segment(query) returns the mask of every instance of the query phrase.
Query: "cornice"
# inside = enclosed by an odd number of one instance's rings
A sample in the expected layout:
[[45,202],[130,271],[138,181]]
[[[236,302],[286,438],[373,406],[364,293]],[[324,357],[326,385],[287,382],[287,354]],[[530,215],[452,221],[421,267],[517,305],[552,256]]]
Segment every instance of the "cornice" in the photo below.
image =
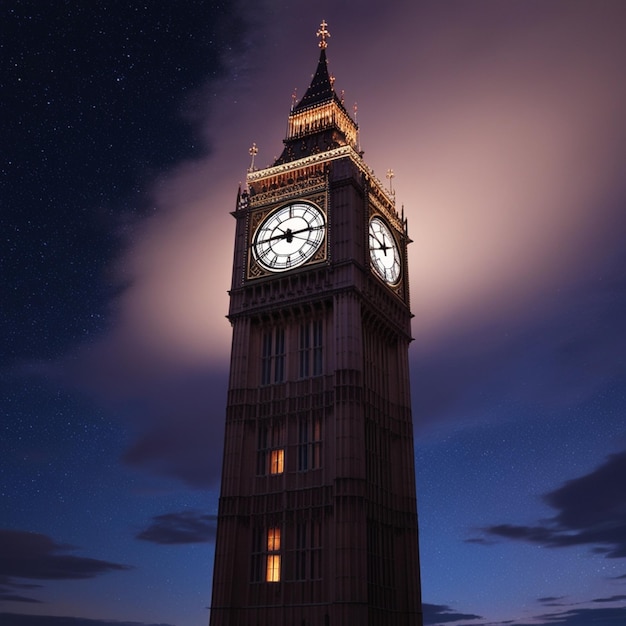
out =
[[246,179],[247,184],[251,185],[259,182],[266,178],[279,176],[304,168],[329,162],[343,158],[350,158],[360,171],[369,178],[370,182],[376,189],[376,193],[384,197],[391,207],[395,207],[395,196],[388,191],[370,168],[366,164],[359,153],[354,150],[351,146],[347,145],[312,155],[306,157],[267,168],[248,172]]

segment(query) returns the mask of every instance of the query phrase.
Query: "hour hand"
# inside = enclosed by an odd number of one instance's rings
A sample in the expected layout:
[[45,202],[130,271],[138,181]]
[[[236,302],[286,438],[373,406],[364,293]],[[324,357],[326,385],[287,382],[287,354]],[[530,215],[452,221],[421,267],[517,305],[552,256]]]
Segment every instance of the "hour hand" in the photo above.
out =
[[372,237],[378,245],[378,248],[375,246],[375,249],[379,249],[385,252],[386,255],[386,251],[391,248],[390,247],[385,245],[384,241],[384,237],[383,236],[383,241],[381,242],[376,235],[371,235]]

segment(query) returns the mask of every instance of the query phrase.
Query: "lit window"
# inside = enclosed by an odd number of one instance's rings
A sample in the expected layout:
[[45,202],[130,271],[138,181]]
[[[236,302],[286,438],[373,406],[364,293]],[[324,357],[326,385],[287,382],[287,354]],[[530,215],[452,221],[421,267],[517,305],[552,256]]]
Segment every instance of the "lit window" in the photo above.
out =
[[280,555],[268,555],[267,559],[266,582],[276,582],[280,581]]
[[267,537],[267,548],[268,552],[276,551],[280,550],[280,528],[276,527],[273,527],[268,530]]
[[280,528],[274,527],[267,530],[267,549],[266,572],[266,582],[276,582],[280,581],[280,575],[281,557],[279,553],[281,539]]
[[284,465],[285,461],[285,441],[284,422],[280,420],[267,420],[259,423],[258,430],[258,436],[257,475],[265,475],[269,474],[274,475],[283,473],[285,469]]
[[270,461],[269,474],[279,474],[283,473],[284,469],[284,449],[279,449],[270,451]]

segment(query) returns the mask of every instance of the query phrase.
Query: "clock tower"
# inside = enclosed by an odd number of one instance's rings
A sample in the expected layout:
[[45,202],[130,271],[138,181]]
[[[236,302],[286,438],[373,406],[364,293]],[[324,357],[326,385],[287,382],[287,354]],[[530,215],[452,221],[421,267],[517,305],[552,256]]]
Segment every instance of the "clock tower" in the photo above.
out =
[[235,208],[236,232],[229,315],[233,333],[210,626],[418,626],[422,625],[412,423],[407,349],[411,340],[407,254],[407,220],[396,210],[394,195],[383,187],[366,165],[358,145],[358,127],[335,92],[327,65],[327,25],[323,21],[319,30],[320,61],[307,92],[291,109],[283,152],[270,168],[248,170],[245,190],[239,192]]

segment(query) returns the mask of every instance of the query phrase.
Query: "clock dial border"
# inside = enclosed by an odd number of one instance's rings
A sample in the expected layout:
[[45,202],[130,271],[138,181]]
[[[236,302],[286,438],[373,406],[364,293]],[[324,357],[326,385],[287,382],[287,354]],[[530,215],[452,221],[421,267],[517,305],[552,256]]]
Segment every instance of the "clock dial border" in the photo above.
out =
[[[253,279],[268,276],[276,276],[327,260],[328,218],[323,208],[324,196],[313,198],[304,198],[300,197],[252,212],[249,217],[248,254],[248,264],[247,279]],[[320,222],[318,226],[322,233],[318,240],[313,240],[313,250],[306,252],[302,259],[297,260],[288,266],[279,265],[275,268],[269,263],[264,263],[261,257],[266,255],[273,246],[265,247],[263,253],[259,252],[260,246],[268,241],[258,241],[260,229],[266,224],[271,223],[273,218],[290,207],[304,206],[317,213],[317,217]],[[294,224],[300,224],[301,229],[305,230],[307,221],[300,214],[293,218],[287,217],[284,221],[296,218]],[[279,235],[268,234],[268,239],[279,237]],[[277,222],[274,229],[278,227],[281,222]],[[298,254],[298,248],[293,252]],[[287,256],[284,253],[277,256]],[[299,234],[296,227],[295,234]]]
[[[399,243],[397,237],[393,234],[393,229],[383,217],[378,214],[374,214],[370,219],[368,225],[368,245],[370,265],[375,275],[383,281],[388,286],[394,288],[401,284],[403,275],[403,259]],[[376,250],[391,250],[393,253],[393,262],[390,267],[386,267],[379,262],[380,256],[376,254]],[[371,231],[373,223],[380,223],[382,227],[378,232],[383,234],[382,241],[379,241],[379,237]],[[372,246],[372,238],[376,240],[381,246],[378,248]],[[386,247],[385,233],[389,239],[389,247]]]

